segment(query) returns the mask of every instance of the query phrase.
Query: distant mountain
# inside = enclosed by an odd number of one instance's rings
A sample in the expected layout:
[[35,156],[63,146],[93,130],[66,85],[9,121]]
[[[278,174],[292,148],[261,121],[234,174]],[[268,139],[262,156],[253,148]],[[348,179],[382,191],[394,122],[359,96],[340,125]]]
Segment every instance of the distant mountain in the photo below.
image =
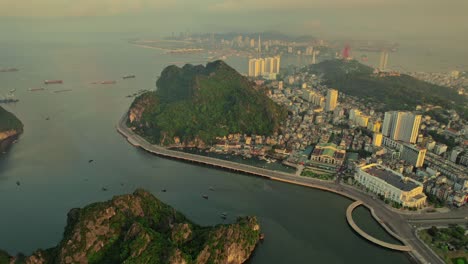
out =
[[234,223],[212,227],[202,227],[192,222],[173,208],[163,203],[147,191],[137,190],[133,194],[116,196],[110,201],[91,204],[81,209],[72,209],[69,213],[62,241],[56,247],[46,250],[38,250],[30,256],[21,256],[11,257],[5,252],[0,250],[0,263],[83,263],[96,264],[119,263],[164,263],[175,264],[184,263],[189,264],[226,263],[237,264],[244,263],[250,256],[259,240],[260,233],[260,227],[255,217],[246,217],[238,218]]
[[327,86],[335,88],[344,93],[362,98],[366,98],[382,104],[382,109],[387,110],[400,110],[415,109],[415,105],[428,104],[438,105],[450,109],[455,109],[463,116],[468,117],[468,101],[466,97],[458,95],[456,90],[432,84],[419,80],[407,75],[380,77],[372,75],[373,69],[354,60],[350,61],[338,60],[328,60],[314,65],[310,65],[304,69],[316,74],[322,74]]
[[166,145],[174,142],[174,137],[178,137],[183,142],[211,143],[216,137],[220,137],[235,133],[266,135],[270,135],[278,129],[281,121],[285,119],[287,115],[286,109],[276,104],[266,96],[267,88],[257,86],[222,61],[216,61],[203,66],[186,65],[183,67],[169,66],[163,70],[156,84],[158,90],[146,93],[135,99],[129,111],[129,120],[128,125],[135,128],[137,132],[154,143]]
[[17,136],[23,132],[23,125],[17,117],[0,106],[0,151],[3,152],[11,143]]

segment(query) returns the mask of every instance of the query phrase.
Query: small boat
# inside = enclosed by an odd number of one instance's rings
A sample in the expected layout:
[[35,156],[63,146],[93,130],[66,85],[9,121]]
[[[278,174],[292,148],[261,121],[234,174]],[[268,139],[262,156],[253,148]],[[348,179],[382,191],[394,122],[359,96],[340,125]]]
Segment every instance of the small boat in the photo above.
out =
[[17,89],[12,89],[8,92],[10,93],[14,93],[16,90]]
[[91,159],[87,162],[90,163],[95,162],[93,161],[95,160]]
[[215,189],[214,188],[210,186],[209,189],[210,191],[214,191]]
[[51,119],[48,117],[46,117],[45,120],[48,121]]
[[165,189],[160,190],[163,192],[167,192],[167,190]]
[[20,182],[18,180],[16,183],[17,186],[20,186]]
[[264,240],[265,236],[264,233],[260,233],[259,238],[260,240]]
[[107,191],[108,189],[104,187],[102,187],[101,190],[103,191]]
[[205,199],[208,199],[208,195],[203,195],[201,196]]
[[129,79],[137,77],[134,75],[128,75],[121,77],[124,79]]

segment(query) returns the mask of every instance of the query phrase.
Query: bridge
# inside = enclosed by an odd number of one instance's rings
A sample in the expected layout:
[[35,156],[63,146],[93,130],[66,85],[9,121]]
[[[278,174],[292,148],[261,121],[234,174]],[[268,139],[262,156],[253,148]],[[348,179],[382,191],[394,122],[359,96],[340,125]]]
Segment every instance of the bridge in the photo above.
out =
[[[349,206],[346,211],[346,216],[348,223],[354,231],[369,241],[382,247],[394,250],[407,252],[412,251],[411,247],[405,245],[401,245],[393,244],[380,240],[368,234],[358,227],[354,221],[352,215],[354,209],[361,205],[363,205],[363,201],[356,201],[350,205]],[[401,242],[401,239],[394,234],[393,235],[393,231],[391,234],[396,238],[400,240]]]

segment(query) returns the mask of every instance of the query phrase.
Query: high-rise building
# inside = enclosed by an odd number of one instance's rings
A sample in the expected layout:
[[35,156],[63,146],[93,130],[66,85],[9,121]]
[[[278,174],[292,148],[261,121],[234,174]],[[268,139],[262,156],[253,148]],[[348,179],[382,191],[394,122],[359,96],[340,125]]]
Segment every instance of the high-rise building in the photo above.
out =
[[401,150],[401,154],[400,158],[415,166],[417,168],[422,167],[424,163],[425,157],[427,150],[423,148],[420,148],[414,145],[407,144],[403,144],[403,146]]
[[385,71],[387,66],[388,58],[388,51],[384,50],[383,50],[380,57],[379,70],[381,71]]
[[262,75],[265,71],[265,60],[263,59],[250,59],[249,62],[249,73],[248,75],[252,77],[256,77]]
[[393,140],[406,142],[409,143],[416,143],[419,131],[421,120],[421,115],[416,115],[410,112],[391,111],[385,113],[382,131],[383,135],[389,137]]
[[280,63],[281,59],[280,56],[277,56],[273,57],[273,64],[272,73],[274,73],[278,74],[280,71]]
[[382,145],[383,135],[380,133],[374,133],[373,135],[373,139],[372,144],[373,146],[380,147]]
[[317,51],[313,51],[312,58],[312,64],[316,64],[316,57]]
[[327,111],[332,111],[336,108],[337,104],[338,95],[338,91],[334,89],[329,89],[327,92],[326,102],[325,109]]

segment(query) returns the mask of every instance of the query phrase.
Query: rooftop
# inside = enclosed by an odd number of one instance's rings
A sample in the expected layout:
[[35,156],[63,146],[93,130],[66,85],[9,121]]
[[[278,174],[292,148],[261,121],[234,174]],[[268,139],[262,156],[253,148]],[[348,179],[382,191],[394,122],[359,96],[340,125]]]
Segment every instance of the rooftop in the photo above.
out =
[[410,180],[405,180],[404,177],[390,170],[386,169],[381,166],[378,165],[374,166],[370,166],[362,170],[369,174],[373,176],[377,177],[381,179],[387,183],[403,191],[410,191],[417,187],[419,187],[419,185],[414,182]]

